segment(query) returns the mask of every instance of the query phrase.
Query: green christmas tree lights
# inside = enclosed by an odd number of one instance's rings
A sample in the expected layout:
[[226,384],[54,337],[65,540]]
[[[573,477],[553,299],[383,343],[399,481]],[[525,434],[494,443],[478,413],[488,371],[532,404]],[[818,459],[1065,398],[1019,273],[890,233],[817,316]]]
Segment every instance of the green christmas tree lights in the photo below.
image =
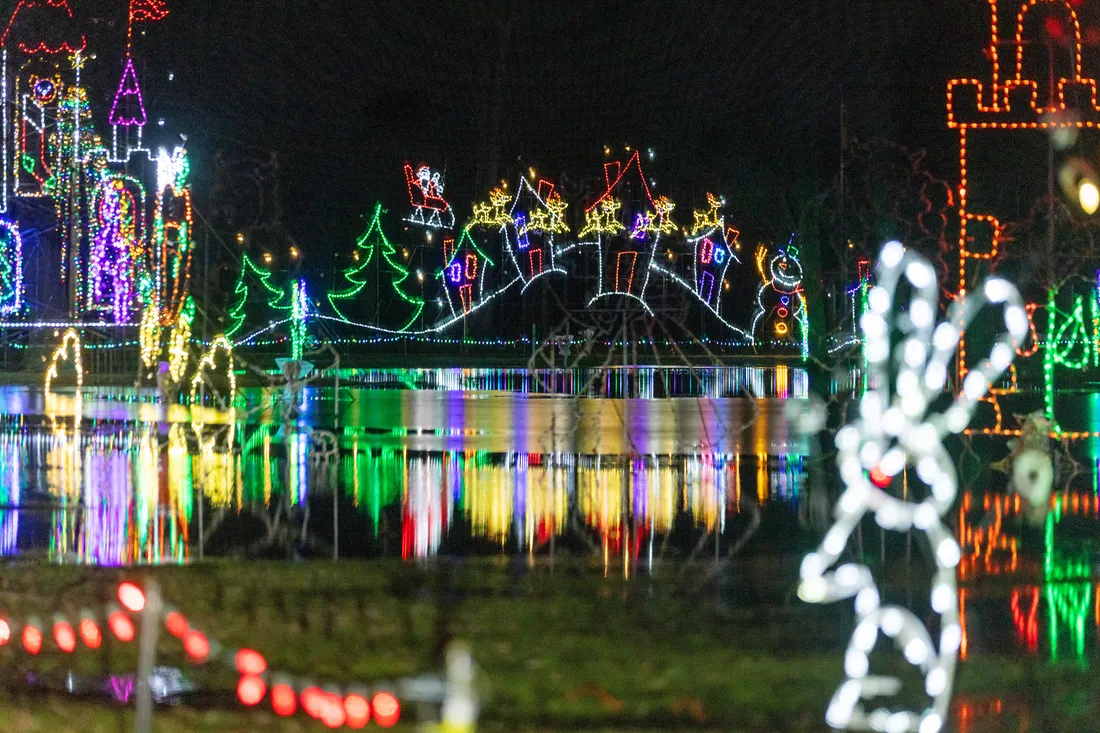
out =
[[264,298],[267,305],[283,297],[283,291],[270,282],[272,275],[270,271],[257,265],[246,253],[242,258],[240,273],[234,287],[235,301],[228,311],[228,315],[231,321],[225,332],[226,337],[231,338],[242,330],[248,316],[248,306],[256,300],[254,293],[258,292]]
[[383,232],[381,219],[385,211],[378,201],[366,230],[357,240],[357,260],[354,265],[342,271],[341,276],[347,281],[347,287],[328,293],[328,300],[335,312],[345,321],[356,321],[346,312],[360,296],[369,283],[371,266],[374,261],[376,250],[380,251],[379,267],[384,261],[394,292],[411,307],[411,315],[393,330],[405,331],[415,323],[424,308],[424,299],[407,292],[405,282],[410,276],[409,269],[398,261],[396,249]]

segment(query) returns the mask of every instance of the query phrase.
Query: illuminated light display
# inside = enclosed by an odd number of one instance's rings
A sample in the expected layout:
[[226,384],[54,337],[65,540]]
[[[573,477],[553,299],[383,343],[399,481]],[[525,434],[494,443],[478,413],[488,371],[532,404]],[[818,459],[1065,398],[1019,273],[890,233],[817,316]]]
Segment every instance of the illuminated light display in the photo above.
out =
[[157,191],[152,239],[153,259],[155,266],[155,298],[161,313],[161,324],[167,326],[177,320],[186,303],[194,247],[192,239],[193,219],[190,190],[186,183],[190,168],[185,148],[177,147],[170,156],[165,148],[160,149],[157,159]]
[[134,584],[129,582],[123,582],[118,589],[118,594],[119,602],[129,611],[135,613],[141,612],[145,607],[145,595],[141,588]]
[[695,293],[704,304],[720,317],[721,283],[725,281],[729,266],[735,262],[740,264],[740,260],[735,253],[740,248],[738,239],[740,232],[732,227],[727,227],[723,218],[719,213],[720,201],[708,192],[709,211],[693,211],[694,223],[691,236],[686,240],[692,246]]
[[563,217],[567,205],[556,191],[554,184],[544,180],[538,181],[537,188],[521,175],[510,210],[501,226],[504,248],[512,265],[522,281],[524,289],[537,278],[552,272],[566,273],[557,263],[558,245],[554,235],[568,233],[569,229]]
[[242,704],[251,707],[255,706],[262,702],[267,693],[267,689],[266,684],[260,676],[251,674],[246,674],[241,677],[237,687],[237,695]]
[[413,211],[405,221],[427,227],[449,229],[453,228],[455,219],[453,209],[443,197],[444,185],[440,172],[431,170],[427,165],[420,165],[415,172],[409,163],[405,163],[404,170],[408,192]]
[[[1004,254],[1004,227],[998,217],[973,205],[970,187],[970,142],[985,131],[1026,132],[1093,129],[1099,126],[1095,79],[1082,76],[1082,32],[1076,3],[1059,0],[1027,0],[1019,6],[1011,35],[1001,35],[997,0],[987,0],[990,26],[989,42],[984,51],[990,65],[988,80],[970,77],[950,79],[946,92],[947,125],[959,133],[959,183],[957,189],[957,207],[960,221],[957,296],[965,295],[968,283]],[[1049,329],[1043,344],[1033,334],[1032,347],[1019,353],[1026,358],[1042,351],[1044,399],[1053,434],[1068,439],[1088,437],[1097,433],[1063,431],[1053,415],[1054,369],[1081,362],[1071,354],[1078,345],[1088,351],[1089,344],[1077,344],[1069,347],[1054,336],[1058,318],[1048,314]],[[1057,37],[1073,61],[1065,77],[1048,76],[1048,57],[1031,58],[1031,50],[1047,40],[1031,39],[1027,26]],[[1015,390],[998,390],[988,398],[997,417],[996,425],[967,431],[984,434],[1017,435],[1020,429],[1002,426],[998,396]],[[960,385],[964,382],[969,369],[965,339],[960,346],[957,368]],[[1061,17],[1047,16],[1047,24],[1028,26],[1037,11],[1055,10]],[[1061,328],[1077,333],[1075,303],[1069,316],[1062,320]],[[1084,105],[1070,104],[1067,97],[1082,96]],[[1030,307],[1029,315],[1034,317],[1035,306]],[[1056,352],[1048,355],[1048,345]]]
[[[19,51],[26,54],[72,55],[81,53],[86,48],[86,37],[72,30],[73,13],[68,0],[19,0],[0,40],[0,47],[9,48],[9,43],[14,40]],[[40,31],[46,29],[55,34],[52,38],[33,37],[28,31]]]
[[757,292],[756,303],[750,333],[754,339],[760,338],[758,329],[767,328],[760,323],[770,324],[775,338],[779,340],[787,340],[800,345],[802,357],[807,358],[809,354],[809,331],[808,316],[802,288],[803,271],[798,256],[798,249],[789,244],[769,259],[765,248],[759,247],[756,254],[756,267],[763,281]]
[[81,640],[88,649],[95,650],[100,648],[102,644],[102,633],[95,621],[89,618],[84,618],[79,625],[79,632]]
[[385,211],[378,201],[366,230],[357,240],[357,252],[361,253],[356,264],[342,271],[341,275],[347,283],[347,287],[328,293],[328,300],[334,311],[345,320],[350,320],[342,308],[347,309],[354,305],[357,298],[368,285],[371,265],[376,252],[380,253],[389,272],[388,276],[393,290],[408,307],[408,316],[402,315],[399,320],[401,324],[395,330],[401,333],[412,327],[423,311],[425,300],[405,291],[410,271],[398,261],[396,249],[383,232],[381,218]]
[[116,638],[120,641],[127,643],[131,642],[135,638],[136,632],[134,624],[132,620],[128,615],[121,611],[115,611],[108,616],[108,626]]
[[[258,289],[259,295],[269,305],[283,296],[283,291],[269,282],[272,276],[270,271],[254,263],[248,255],[244,254],[241,261],[240,273],[234,287],[234,293],[236,299],[227,312],[231,322],[225,332],[225,336],[232,337],[241,331],[245,324],[250,303],[254,299],[253,292]],[[252,285],[254,281],[259,288]]]
[[182,382],[190,359],[190,350],[192,325],[196,310],[196,306],[192,297],[188,294],[175,321],[172,325],[168,343],[169,367],[169,377],[173,382],[178,383]]
[[[937,733],[946,723],[956,662],[963,640],[956,575],[962,551],[941,518],[953,506],[957,493],[957,471],[941,440],[949,434],[960,434],[967,426],[978,403],[1015,358],[1014,346],[1027,336],[1027,316],[1016,289],[1003,279],[991,278],[966,299],[955,300],[945,321],[935,326],[938,287],[933,267],[897,242],[889,242],[880,251],[876,283],[868,295],[868,309],[860,319],[870,386],[861,399],[858,419],[837,432],[838,466],[845,488],[837,504],[836,520],[817,550],[805,556],[800,571],[799,597],[817,604],[854,597],[857,622],[844,662],[847,679],[834,693],[825,719],[833,728],[922,733]],[[923,622],[907,608],[884,604],[869,567],[850,562],[831,569],[844,552],[852,533],[869,512],[883,529],[906,532],[914,528],[926,534],[937,566],[932,581],[931,608],[940,619],[939,644],[935,644]],[[929,406],[946,388],[949,364],[973,318],[986,308],[1003,308],[1004,327],[987,358],[971,369],[959,394],[944,412],[929,414]],[[897,696],[902,682],[893,676],[869,676],[869,655],[881,633],[892,640],[908,662],[921,670],[931,706],[923,710],[865,709],[864,699]],[[927,498],[900,499],[873,484],[867,476],[873,468],[896,479],[912,465],[921,483],[930,488]],[[896,287],[903,276],[913,293],[907,303],[895,302]],[[891,342],[892,331],[900,332],[904,340],[899,345]]]
[[53,638],[58,648],[65,653],[71,653],[75,652],[77,644],[77,638],[76,633],[71,624],[64,621],[59,621],[53,625]]
[[[618,161],[609,162],[604,165],[605,190],[597,200],[586,209],[586,225],[577,236],[596,235],[595,246],[599,256],[599,284],[597,293],[588,304],[606,295],[623,295],[638,300],[649,311],[645,298],[655,252],[662,234],[677,230],[670,216],[675,205],[665,197],[654,199],[642,169],[639,152],[635,151],[625,164]],[[633,226],[628,233],[624,221],[632,222]]]
[[276,715],[283,717],[288,717],[294,714],[297,709],[297,694],[294,689],[290,685],[283,683],[279,683],[272,686],[270,693],[272,708]]
[[470,227],[465,227],[459,232],[457,242],[449,238],[444,240],[444,252],[448,254],[443,270],[436,275],[442,279],[446,287],[447,300],[454,318],[462,318],[468,315],[485,301],[485,282],[487,273],[497,265],[481,248],[475,240]]
[[622,209],[622,204],[610,197],[599,202],[598,206],[586,211],[585,218],[585,224],[578,234],[581,238],[591,234],[602,234],[615,235],[624,231],[625,227],[618,218],[617,212]]
[[131,0],[129,1],[127,49],[132,45],[133,26],[135,22],[163,20],[169,13],[165,0]]
[[92,208],[96,213],[91,223],[92,243],[88,260],[88,288],[87,307],[89,311],[104,310],[111,312],[115,323],[130,323],[138,270],[145,264],[143,220],[145,204],[144,190],[136,179],[120,175],[107,175],[93,192]]
[[151,368],[157,363],[161,347],[161,328],[159,311],[155,303],[149,302],[144,308],[140,325],[139,334],[140,355],[142,363],[146,368]]
[[393,727],[399,721],[400,715],[400,705],[398,700],[393,694],[386,692],[378,692],[373,698],[371,702],[371,708],[373,709],[375,721],[380,727]]
[[0,219],[0,315],[9,316],[20,314],[23,308],[23,253],[22,242],[18,223]]
[[43,644],[43,635],[40,629],[31,621],[23,628],[21,637],[24,650],[31,655],[37,655],[41,652]]
[[472,216],[465,225],[467,229],[477,226],[481,226],[498,229],[510,223],[513,219],[506,210],[511,197],[506,191],[500,188],[494,188],[490,193],[488,202],[474,204]]
[[124,72],[115,95],[109,115],[109,121],[112,126],[144,126],[147,121],[143,97],[133,64],[132,58],[127,57]]
[[233,343],[224,335],[219,335],[213,339],[197,366],[191,382],[190,397],[192,404],[197,404],[199,400],[199,391],[205,381],[207,371],[215,367],[216,356],[219,351],[225,353],[227,360],[226,372],[228,383],[229,392],[226,396],[231,404],[236,391],[236,376],[233,355]]
[[185,652],[193,661],[198,662],[204,661],[211,655],[211,645],[206,635],[199,631],[195,630],[189,630],[182,639]]
[[50,392],[53,382],[58,376],[59,364],[70,359],[70,345],[72,349],[71,358],[75,373],[76,385],[79,390],[83,385],[83,375],[81,341],[79,335],[75,329],[70,328],[63,334],[62,341],[54,351],[46,373],[44,386],[46,393]]

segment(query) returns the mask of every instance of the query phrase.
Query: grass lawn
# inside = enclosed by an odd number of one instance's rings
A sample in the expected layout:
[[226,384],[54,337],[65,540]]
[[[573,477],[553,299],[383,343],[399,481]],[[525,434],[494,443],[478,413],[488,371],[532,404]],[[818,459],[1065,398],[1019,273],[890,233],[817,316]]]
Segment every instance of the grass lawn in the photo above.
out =
[[[724,592],[670,567],[654,576],[625,580],[570,567],[528,569],[496,559],[412,566],[388,561],[325,563],[218,563],[152,570],[167,598],[198,627],[230,649],[246,646],[263,652],[272,669],[319,682],[369,682],[440,670],[440,651],[449,637],[470,642],[487,687],[480,730],[697,731],[824,731],[824,709],[842,674],[843,651],[850,628],[850,606],[812,607],[784,599],[796,573],[789,562],[767,561],[743,572],[735,589]],[[969,732],[1085,730],[1099,718],[1100,685],[1080,665],[1045,665],[1036,658],[973,655],[960,669],[957,687]],[[134,670],[134,648],[117,644],[69,657],[49,648],[33,660],[10,645],[0,650],[0,732],[115,732],[132,729],[129,711],[106,702],[95,703],[30,689],[24,681],[31,670],[42,679],[61,680],[69,669],[88,675]],[[120,578],[141,579],[140,572],[14,564],[0,571],[0,611],[17,620],[33,613],[48,621],[58,609],[76,618],[81,608],[100,608]],[[249,712],[230,703],[209,709],[158,708],[155,717],[157,731],[199,733],[219,731],[312,731],[324,728],[309,718],[277,719],[266,705]],[[164,636],[158,664],[184,667],[197,686],[231,691],[236,678],[220,669],[187,667],[175,638]]]

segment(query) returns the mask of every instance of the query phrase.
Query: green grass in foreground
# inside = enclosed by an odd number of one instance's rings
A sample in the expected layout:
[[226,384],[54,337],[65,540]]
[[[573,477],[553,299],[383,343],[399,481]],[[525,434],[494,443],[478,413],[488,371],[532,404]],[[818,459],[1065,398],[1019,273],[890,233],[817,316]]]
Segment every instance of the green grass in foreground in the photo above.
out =
[[[810,607],[796,602],[725,610],[715,602],[715,589],[662,576],[627,581],[590,574],[536,569],[519,576],[494,561],[470,561],[453,568],[392,563],[222,563],[153,571],[170,602],[229,649],[249,645],[265,654],[272,668],[317,681],[351,682],[384,679],[436,670],[441,642],[452,635],[470,642],[488,687],[482,730],[645,730],[822,731],[825,705],[842,676],[842,657],[850,622],[848,606]],[[1075,665],[1053,666],[1014,657],[972,657],[960,670],[957,687],[962,698],[984,701],[1002,698],[1027,714],[1032,731],[1086,730],[1098,718],[1099,682]],[[126,710],[54,696],[29,696],[19,682],[29,660],[10,648],[0,650],[0,665],[7,692],[0,694],[0,732],[122,731],[131,729]],[[119,571],[15,565],[0,572],[0,608],[18,617],[36,613],[46,619],[59,607],[74,615],[83,607],[98,607],[120,577],[141,577]],[[264,711],[178,709],[156,711],[158,732],[312,731],[324,728],[302,717],[283,721]],[[71,666],[86,673],[133,670],[132,648],[113,647],[105,656],[86,652],[69,659],[50,652],[32,661],[35,672],[58,675]],[[968,732],[1021,730],[1010,713],[976,720]],[[214,669],[191,670],[199,684],[230,690],[235,678]],[[186,667],[175,639],[163,639],[160,663]]]

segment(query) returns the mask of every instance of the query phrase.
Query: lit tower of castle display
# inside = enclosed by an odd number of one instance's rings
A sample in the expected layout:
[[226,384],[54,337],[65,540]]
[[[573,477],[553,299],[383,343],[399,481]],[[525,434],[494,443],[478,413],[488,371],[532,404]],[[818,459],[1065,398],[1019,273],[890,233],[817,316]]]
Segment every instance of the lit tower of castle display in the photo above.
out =
[[[73,322],[136,325],[144,308],[155,305],[165,319],[178,313],[188,284],[190,256],[190,211],[186,157],[182,148],[155,158],[143,144],[146,108],[133,57],[134,24],[160,20],[169,14],[163,0],[129,0],[117,87],[109,109],[93,110],[90,100],[106,96],[85,88],[81,73],[92,58],[114,58],[107,47],[93,47],[71,0],[18,0],[0,38],[0,93],[3,115],[0,221],[0,310],[5,320],[32,326],[62,309]],[[34,198],[50,205],[57,220],[52,232],[36,225],[37,249],[51,258],[52,266],[36,268],[35,303],[26,296],[29,270],[22,261],[27,254],[24,223],[42,209],[32,205]],[[160,189],[147,196],[145,184],[156,170]],[[112,128],[109,141],[100,136],[99,114]]]
[[[1100,124],[1096,79],[1086,75],[1082,49],[1083,28],[1078,3],[1068,0],[985,0],[991,27],[984,53],[989,65],[985,78],[955,78],[947,85],[947,122],[959,138],[959,172],[956,200],[959,223],[957,270],[951,278],[955,297],[962,297],[995,267],[1011,266],[1035,249],[1021,240],[1028,232],[1012,233],[1010,223],[1037,220],[1036,212],[1050,219],[1041,239],[1051,250],[1040,267],[1020,267],[1025,273],[1046,267],[1071,248],[1056,227],[1053,166],[1055,150],[1088,139]],[[1034,298],[1027,306],[1032,337],[1018,347],[1022,373],[1041,374],[1044,408],[1055,432],[1074,437],[1061,429],[1054,411],[1054,381],[1059,371],[1100,367],[1100,312],[1094,271],[1086,278],[1068,278],[1069,272],[1057,272],[1046,281],[1020,283],[1026,296]],[[993,408],[977,431],[996,434],[1019,432],[1017,427],[1006,424],[1003,396],[1016,391],[1017,375],[1014,367],[1005,384],[997,386],[985,400]],[[961,340],[957,361],[958,384],[962,384],[981,345]],[[1053,271],[1073,269],[1054,265]]]

